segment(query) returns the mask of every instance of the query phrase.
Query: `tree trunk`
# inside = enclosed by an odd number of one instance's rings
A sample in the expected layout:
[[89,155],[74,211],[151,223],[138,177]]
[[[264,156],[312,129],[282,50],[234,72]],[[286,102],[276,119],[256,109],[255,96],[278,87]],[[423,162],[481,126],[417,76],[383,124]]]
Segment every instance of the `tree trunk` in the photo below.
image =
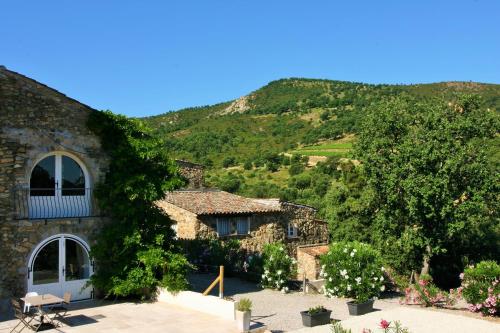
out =
[[422,266],[421,270],[420,275],[427,274],[429,274],[429,270],[431,254],[431,249],[429,245],[427,245],[426,248],[426,253],[424,254]]

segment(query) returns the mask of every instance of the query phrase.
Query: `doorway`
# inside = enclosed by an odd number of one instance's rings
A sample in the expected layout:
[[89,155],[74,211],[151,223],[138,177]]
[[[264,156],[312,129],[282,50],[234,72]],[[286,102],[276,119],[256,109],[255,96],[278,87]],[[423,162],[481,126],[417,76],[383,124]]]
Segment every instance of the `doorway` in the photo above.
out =
[[34,291],[40,294],[45,294],[49,293],[57,296],[62,297],[65,292],[70,292],[73,300],[91,299],[92,295],[92,288],[88,283],[93,272],[93,265],[89,253],[89,247],[83,240],[75,236],[65,234],[51,237],[47,239],[37,246],[30,259],[28,269],[28,291]]

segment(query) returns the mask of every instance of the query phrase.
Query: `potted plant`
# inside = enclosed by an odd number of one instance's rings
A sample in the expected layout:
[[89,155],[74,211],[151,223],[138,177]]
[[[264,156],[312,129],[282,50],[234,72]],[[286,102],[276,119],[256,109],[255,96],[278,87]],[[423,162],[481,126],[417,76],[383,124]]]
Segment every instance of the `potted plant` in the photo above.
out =
[[235,317],[238,329],[242,332],[246,332],[249,331],[250,327],[251,312],[252,302],[250,299],[246,298],[241,298],[243,299],[240,299],[236,306]]
[[325,284],[323,290],[327,297],[335,296],[340,297],[352,298],[354,300],[347,302],[350,315],[361,315],[372,311],[374,300],[385,289],[384,280],[384,268],[382,264],[380,253],[367,244],[356,242],[339,242],[331,244],[328,253],[321,257],[322,266],[320,276],[325,279]]
[[331,310],[325,309],[322,305],[313,307],[306,311],[301,311],[302,321],[304,326],[308,327],[312,327],[320,325],[325,325],[330,323],[330,318]]

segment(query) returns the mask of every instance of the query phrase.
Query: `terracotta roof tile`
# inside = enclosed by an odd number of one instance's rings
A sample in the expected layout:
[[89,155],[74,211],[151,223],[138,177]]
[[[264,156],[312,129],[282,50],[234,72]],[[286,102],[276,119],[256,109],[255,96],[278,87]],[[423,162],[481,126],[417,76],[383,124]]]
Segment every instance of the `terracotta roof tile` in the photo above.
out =
[[303,252],[315,257],[317,257],[326,253],[327,253],[329,248],[328,245],[320,245],[318,246],[308,246],[298,248]]
[[210,189],[203,190],[180,190],[167,193],[164,199],[162,200],[198,215],[227,214],[259,213],[272,212],[277,212],[281,210],[279,199],[253,199],[240,196],[223,191]]

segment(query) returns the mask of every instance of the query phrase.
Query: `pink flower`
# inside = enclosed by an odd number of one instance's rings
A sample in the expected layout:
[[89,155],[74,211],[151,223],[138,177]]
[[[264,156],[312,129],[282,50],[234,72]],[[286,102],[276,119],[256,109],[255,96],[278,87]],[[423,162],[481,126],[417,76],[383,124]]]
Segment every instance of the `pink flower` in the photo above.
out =
[[390,322],[389,322],[384,319],[382,319],[379,325],[381,327],[379,328],[385,329],[389,328],[390,324]]
[[462,280],[464,279],[464,273],[460,273],[459,277],[461,281]]

